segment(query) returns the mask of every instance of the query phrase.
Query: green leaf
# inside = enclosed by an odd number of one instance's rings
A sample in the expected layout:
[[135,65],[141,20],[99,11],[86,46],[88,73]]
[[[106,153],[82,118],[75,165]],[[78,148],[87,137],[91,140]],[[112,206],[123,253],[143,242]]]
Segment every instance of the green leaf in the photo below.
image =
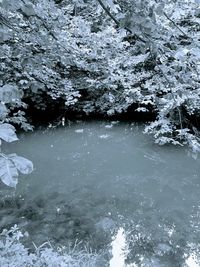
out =
[[20,99],[21,97],[20,98],[20,93],[16,86],[10,85],[11,84],[7,84],[1,87],[0,88],[0,101],[2,101],[4,103],[8,103],[15,102],[15,101]]
[[33,5],[30,3],[26,3],[28,4],[24,4],[21,9],[22,9],[23,13],[27,16],[29,16],[27,17],[31,16],[35,15],[35,11]]
[[32,172],[33,170],[33,163],[29,160],[23,157],[19,156],[15,154],[11,154],[7,156],[9,157],[9,159],[13,162],[15,166],[20,172],[24,174],[28,174]]
[[10,124],[6,123],[2,123],[4,124],[0,124],[0,139],[1,139],[7,142],[12,142],[18,140],[18,138],[15,132],[15,127]]
[[16,187],[18,180],[18,173],[17,169],[14,164],[11,160],[4,156],[1,156],[0,159],[0,178],[2,182],[8,186],[12,187]]
[[0,103],[0,119],[4,119],[8,113],[8,110],[6,106],[4,105],[6,104]]
[[5,8],[7,10],[11,11],[15,11],[21,7],[22,3],[20,0],[8,0],[10,1],[6,0],[1,0],[0,2],[0,6],[1,8]]

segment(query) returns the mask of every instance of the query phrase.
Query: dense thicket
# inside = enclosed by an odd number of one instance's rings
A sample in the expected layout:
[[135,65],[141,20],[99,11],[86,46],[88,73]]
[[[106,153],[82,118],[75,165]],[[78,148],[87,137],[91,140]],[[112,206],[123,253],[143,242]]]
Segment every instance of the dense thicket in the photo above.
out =
[[[1,78],[0,103],[0,138],[9,142],[16,139],[13,126],[17,124],[26,130],[32,128],[26,118],[26,109],[30,107],[40,110],[48,110],[60,106],[64,117],[69,110],[87,114],[103,114],[109,116],[132,110],[139,113],[156,113],[156,119],[146,126],[145,132],[153,134],[157,143],[162,144],[170,143],[182,145],[188,144],[195,154],[200,150],[199,135],[200,97],[200,67],[199,63],[200,57],[200,6],[199,1],[192,0],[172,1],[174,0],[159,1],[153,0],[149,1],[99,0],[90,1],[86,0],[29,0],[10,1],[2,0],[0,4],[0,42],[1,46],[0,55],[1,62],[0,71]],[[0,159],[0,164],[9,164],[15,169],[16,165],[10,157],[2,155]],[[6,170],[1,175],[8,184]]]

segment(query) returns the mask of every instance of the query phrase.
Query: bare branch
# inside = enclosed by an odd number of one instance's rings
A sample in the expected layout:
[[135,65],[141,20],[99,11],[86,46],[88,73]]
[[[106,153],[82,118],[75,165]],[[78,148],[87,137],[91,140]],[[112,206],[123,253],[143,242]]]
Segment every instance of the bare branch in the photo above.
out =
[[7,18],[5,18],[0,12],[0,25],[4,25],[9,28],[16,31],[18,30],[14,27],[14,24],[13,26]]
[[175,22],[164,12],[164,16],[179,30],[184,36],[190,39],[192,38],[188,36]]
[[104,10],[116,24],[119,28],[120,26],[120,22],[113,16],[109,10],[104,4],[102,0],[97,0],[101,6]]

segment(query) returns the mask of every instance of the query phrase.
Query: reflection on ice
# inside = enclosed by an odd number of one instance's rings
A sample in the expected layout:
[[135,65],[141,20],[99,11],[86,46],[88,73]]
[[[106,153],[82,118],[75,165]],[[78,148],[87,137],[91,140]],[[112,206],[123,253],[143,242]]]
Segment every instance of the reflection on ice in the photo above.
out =
[[124,230],[121,226],[118,230],[116,235],[113,240],[111,244],[112,252],[112,257],[110,261],[110,267],[125,267],[126,253],[126,238]]
[[197,257],[196,253],[193,252],[193,254],[192,252],[186,260],[186,266],[183,267],[200,267],[200,263]]
[[[167,267],[171,266],[169,262],[163,262],[161,257],[171,252],[171,247],[165,244],[158,244],[157,249],[155,247],[155,255],[152,255],[152,257],[144,257],[142,254],[138,256],[139,261],[135,262],[131,262],[127,263],[128,254],[132,252],[129,249],[129,242],[128,235],[123,227],[120,227],[115,235],[114,234],[113,240],[111,243],[111,257],[109,265],[109,267]],[[195,245],[189,244],[188,246],[192,248],[192,250],[191,254],[187,255],[185,255],[186,259],[184,263],[178,266],[183,267],[200,267],[200,263],[197,252],[195,252]],[[134,259],[134,254],[133,257]]]
[[103,134],[98,137],[102,139],[106,139],[111,136],[108,134]]

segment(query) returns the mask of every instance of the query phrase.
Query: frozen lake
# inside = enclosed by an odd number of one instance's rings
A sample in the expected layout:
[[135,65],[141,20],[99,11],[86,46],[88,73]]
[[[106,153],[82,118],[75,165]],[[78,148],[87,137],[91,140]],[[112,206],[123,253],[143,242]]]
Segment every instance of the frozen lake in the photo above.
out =
[[[142,133],[143,127],[136,124],[112,122],[83,122],[79,121],[59,129],[38,130],[33,133],[23,134],[19,141],[4,148],[6,152],[10,153],[14,152],[33,161],[34,165],[34,172],[26,177],[21,176],[16,192],[1,185],[1,194],[7,196],[1,197],[0,210],[0,230],[16,223],[23,230],[28,230],[30,246],[33,240],[38,245],[48,240],[57,245],[64,245],[69,241],[74,242],[78,240],[88,244],[88,246],[97,251],[108,251],[114,236],[123,232],[126,245],[126,265],[118,266],[155,267],[194,267],[199,266],[198,259],[200,248],[200,164],[199,159],[195,160],[187,154],[186,148],[170,146],[160,147],[154,144],[152,139]],[[101,266],[115,266],[105,263]]]

